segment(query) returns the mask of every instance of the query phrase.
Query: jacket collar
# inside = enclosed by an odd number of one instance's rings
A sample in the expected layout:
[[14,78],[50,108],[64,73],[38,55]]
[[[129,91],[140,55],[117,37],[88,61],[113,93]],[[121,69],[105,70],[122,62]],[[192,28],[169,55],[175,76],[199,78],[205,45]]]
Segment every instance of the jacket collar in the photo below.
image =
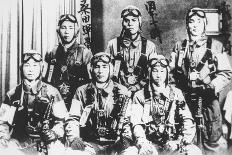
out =
[[36,94],[41,90],[42,86],[42,81],[40,80],[35,81],[38,83],[33,86],[32,87],[28,85],[24,80],[23,82],[23,91],[26,93],[35,95]]
[[62,48],[63,46],[64,51],[67,52],[68,51],[70,53],[75,53],[77,48],[79,47],[79,44],[76,40],[75,38],[72,42],[66,45],[65,45],[61,43],[59,44]]
[[125,37],[123,38],[122,39],[122,46],[129,48],[131,45],[132,48],[136,48],[138,46],[141,41],[141,36],[139,33],[136,38],[133,40],[130,39]]
[[[103,96],[107,95],[105,96],[108,96],[112,91],[113,93],[114,86],[114,82],[111,80],[110,80],[107,85],[104,89],[100,89],[102,91]],[[91,93],[95,92],[94,93],[98,92],[96,91],[99,90],[99,88],[97,88],[95,84],[93,82],[89,83],[89,85],[87,86],[87,90],[95,90]]]
[[[164,96],[165,98],[169,98],[171,89],[170,88],[168,84],[163,91],[162,93],[161,91],[161,96]],[[147,84],[145,87],[144,92],[145,90],[146,94],[150,94],[150,97],[156,97],[153,95],[153,91],[152,88],[150,84]],[[146,98],[149,96],[145,97],[147,96],[144,97]]]
[[196,47],[200,47],[206,43],[208,38],[205,34],[204,36],[203,36],[198,40],[195,41],[191,40],[189,42],[190,47],[191,46],[196,45]]

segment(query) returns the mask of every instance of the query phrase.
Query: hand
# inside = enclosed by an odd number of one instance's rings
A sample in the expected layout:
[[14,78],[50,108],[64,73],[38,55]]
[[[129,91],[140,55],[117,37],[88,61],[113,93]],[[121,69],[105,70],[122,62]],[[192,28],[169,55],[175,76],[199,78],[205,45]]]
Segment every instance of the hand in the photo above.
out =
[[137,91],[137,87],[135,86],[131,86],[127,89],[132,92],[133,92]]
[[177,141],[168,141],[165,146],[165,149],[168,151],[172,151],[170,152],[177,150],[178,148],[179,142]]
[[9,141],[9,140],[4,138],[0,138],[0,150],[6,148],[7,148]]
[[209,83],[210,84],[205,84],[205,89],[215,90],[215,86],[213,84]]
[[211,84],[204,84],[204,86],[203,91],[210,95],[210,94],[213,95],[211,94],[216,95],[215,88],[215,86],[214,85],[210,83]]
[[127,93],[127,89],[119,88],[117,86],[116,90],[116,94],[119,95],[125,95]]
[[57,140],[58,139],[58,135],[52,130],[43,130],[41,136],[42,141],[44,141],[46,143],[50,143]]
[[70,146],[73,150],[81,150],[81,151],[85,150],[86,145],[84,143],[81,138],[77,137],[75,138],[74,139],[71,143]]
[[192,143],[192,139],[190,139],[183,137],[185,138],[181,139],[181,143],[184,145],[187,145]]

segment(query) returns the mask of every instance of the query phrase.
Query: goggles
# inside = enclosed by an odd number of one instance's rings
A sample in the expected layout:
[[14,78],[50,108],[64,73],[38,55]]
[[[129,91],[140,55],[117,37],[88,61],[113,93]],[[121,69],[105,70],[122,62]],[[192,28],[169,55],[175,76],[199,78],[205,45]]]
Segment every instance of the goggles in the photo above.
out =
[[199,9],[191,9],[188,13],[187,19],[188,18],[189,20],[192,16],[197,15],[198,17],[205,18],[206,16],[204,11]]
[[42,58],[40,54],[36,53],[26,53],[24,54],[23,55],[23,61],[24,63],[28,61],[29,59],[33,59],[34,61],[38,62],[42,61]]
[[123,10],[121,14],[121,18],[123,18],[129,15],[136,17],[142,16],[141,15],[141,14],[139,10],[137,9],[133,9],[135,8],[131,9],[127,9]]
[[152,68],[157,66],[157,64],[160,64],[161,67],[165,67],[165,68],[169,65],[167,59],[161,58],[162,59],[153,58],[155,59],[151,59],[149,65],[150,63],[150,67]]
[[71,14],[64,14],[66,15],[61,15],[59,20],[58,25],[60,25],[65,21],[69,21],[73,23],[77,23],[77,20],[75,16]]
[[112,60],[110,56],[106,54],[102,55],[96,55],[92,58],[91,63],[93,65],[97,63],[98,62],[102,62],[107,63],[107,64],[111,62]]

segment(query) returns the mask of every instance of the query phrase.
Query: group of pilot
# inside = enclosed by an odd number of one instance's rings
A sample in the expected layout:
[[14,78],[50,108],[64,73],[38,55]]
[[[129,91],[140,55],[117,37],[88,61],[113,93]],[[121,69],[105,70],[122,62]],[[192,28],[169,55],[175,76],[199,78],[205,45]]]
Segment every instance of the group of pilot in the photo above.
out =
[[[110,40],[104,52],[97,52],[94,56],[90,50],[78,42],[79,28],[78,22],[75,16],[70,14],[65,14],[60,17],[57,31],[59,43],[51,52],[46,53],[45,59],[46,69],[44,67],[41,53],[35,50],[24,51],[20,68],[21,74],[21,83],[9,91],[0,107],[0,154],[50,154],[116,155],[129,155],[133,154],[144,155],[173,154],[188,154],[193,155],[226,153],[228,149],[226,138],[222,136],[222,115],[218,98],[218,94],[229,84],[232,76],[232,70],[222,43],[217,40],[206,35],[207,18],[203,9],[195,7],[187,11],[186,20],[186,26],[188,38],[176,43],[169,59],[157,52],[155,43],[142,36],[142,23],[141,12],[137,7],[130,5],[121,11],[122,27],[120,36]],[[44,68],[47,74],[42,76]]]

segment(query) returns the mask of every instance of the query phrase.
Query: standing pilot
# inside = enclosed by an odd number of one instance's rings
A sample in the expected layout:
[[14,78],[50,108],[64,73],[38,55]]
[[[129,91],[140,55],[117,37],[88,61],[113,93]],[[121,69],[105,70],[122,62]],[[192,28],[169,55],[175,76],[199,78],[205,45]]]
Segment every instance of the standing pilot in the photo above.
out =
[[122,28],[120,36],[109,41],[106,51],[112,54],[115,60],[114,69],[114,77],[113,79],[117,81],[121,84],[127,87],[133,94],[144,86],[146,82],[147,72],[147,57],[152,53],[156,53],[156,48],[155,44],[141,35],[141,26],[142,22],[141,13],[139,9],[134,6],[130,5],[125,8],[121,11],[122,24]]
[[[198,145],[203,146],[206,152],[219,154],[222,151],[226,150],[227,144],[222,134],[222,115],[218,98],[219,98],[218,93],[223,90],[230,82],[232,75],[231,67],[226,53],[224,50],[222,43],[210,37],[206,36],[206,29],[207,21],[205,13],[201,8],[193,8],[188,11],[186,18],[186,23],[188,35],[188,39],[185,40],[176,44],[172,53],[170,65],[178,88],[184,90],[186,100],[190,108],[195,119],[198,123],[197,133],[202,134],[201,138],[197,137]],[[198,121],[203,117],[201,122]],[[202,129],[201,125],[205,126]]]
[[71,101],[76,90],[80,86],[88,82],[89,76],[87,67],[92,56],[92,52],[85,47],[85,46],[78,43],[77,38],[79,34],[79,27],[78,22],[75,16],[70,14],[61,15],[58,24],[57,34],[58,34],[59,45],[55,47],[52,51],[46,54],[45,59],[48,65],[47,72],[45,77],[45,81],[49,83],[58,89],[62,96],[66,104],[67,109],[69,110],[71,105]]

